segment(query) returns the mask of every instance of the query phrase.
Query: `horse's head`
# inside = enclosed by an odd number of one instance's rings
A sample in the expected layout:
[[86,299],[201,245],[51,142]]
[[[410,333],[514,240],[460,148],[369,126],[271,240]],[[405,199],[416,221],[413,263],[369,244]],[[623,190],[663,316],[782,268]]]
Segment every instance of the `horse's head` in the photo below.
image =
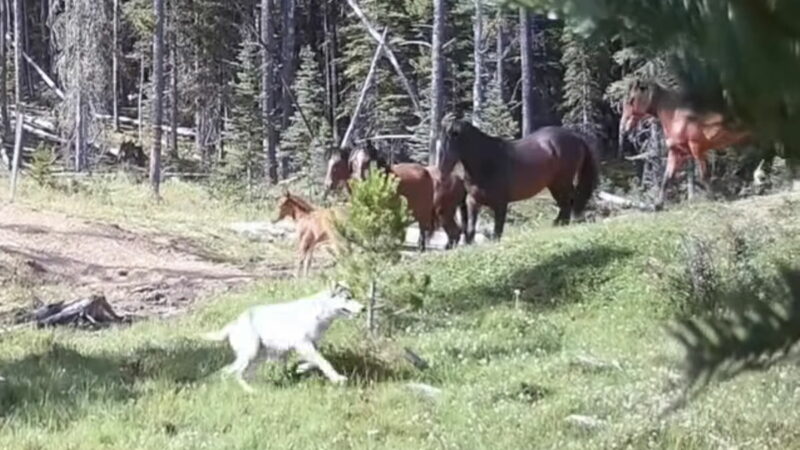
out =
[[273,223],[276,223],[287,217],[292,217],[290,218],[295,219],[296,215],[296,203],[292,194],[287,190],[286,190],[279,205],[277,218],[273,220]]
[[324,198],[332,191],[338,190],[343,183],[346,187],[346,182],[351,174],[348,160],[349,156],[349,150],[345,149],[338,150],[335,149],[331,150],[328,158],[325,182],[325,187]]
[[655,86],[653,83],[645,82],[637,79],[630,88],[623,101],[622,116],[620,120],[620,133],[623,134],[628,132],[636,126],[641,119],[649,115],[653,115],[652,111]]
[[440,141],[437,142],[438,162],[438,167],[442,174],[450,174],[461,157],[460,151],[462,147],[462,143],[468,136],[472,126],[471,124],[463,120],[449,120],[444,124]]
[[379,153],[378,151],[370,141],[366,141],[365,146],[355,151],[350,158],[350,169],[353,175],[357,179],[362,180],[366,177],[371,163],[375,163],[378,169],[388,170],[388,164]]

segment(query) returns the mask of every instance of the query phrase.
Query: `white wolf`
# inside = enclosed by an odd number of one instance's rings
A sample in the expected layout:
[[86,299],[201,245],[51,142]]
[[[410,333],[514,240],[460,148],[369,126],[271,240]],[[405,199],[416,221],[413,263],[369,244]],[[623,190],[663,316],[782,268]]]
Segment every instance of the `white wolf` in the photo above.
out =
[[240,385],[248,392],[254,391],[244,379],[256,365],[255,361],[264,359],[285,361],[291,351],[296,351],[303,361],[298,370],[305,371],[315,367],[320,369],[331,382],[340,383],[346,381],[346,377],[338,373],[324,357],[318,352],[317,347],[325,332],[336,318],[354,316],[364,308],[362,304],[352,299],[352,291],[342,283],[335,283],[332,287],[305,298],[285,303],[255,306],[247,309],[235,320],[217,332],[208,333],[202,336],[208,340],[221,341],[227,338],[236,355],[235,361],[223,369],[223,374],[234,374]]

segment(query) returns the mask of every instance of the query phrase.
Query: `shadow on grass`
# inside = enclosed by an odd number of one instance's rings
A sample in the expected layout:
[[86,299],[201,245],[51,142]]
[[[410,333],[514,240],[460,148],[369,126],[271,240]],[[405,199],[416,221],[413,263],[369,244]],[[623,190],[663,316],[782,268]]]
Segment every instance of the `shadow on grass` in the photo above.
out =
[[[453,291],[447,292],[447,285],[440,294],[449,300],[445,306],[453,312],[467,312],[504,302],[514,302],[515,289],[520,291],[519,300],[537,308],[552,308],[582,301],[584,293],[593,287],[601,285],[613,277],[606,267],[613,263],[631,257],[634,252],[629,249],[614,246],[591,244],[590,246],[572,249],[551,256],[533,265],[525,267],[514,267],[517,263],[511,262],[509,271],[505,273],[499,271],[496,279],[488,283],[484,277],[466,277],[468,281],[463,285],[456,287]],[[483,260],[473,264],[485,264]],[[472,270],[480,270],[480,266]]]
[[[28,422],[59,426],[72,422],[87,414],[94,403],[123,402],[135,399],[146,390],[139,384],[154,381],[171,389],[181,390],[205,379],[213,379],[222,367],[233,361],[233,353],[227,346],[187,340],[167,343],[164,347],[145,346],[127,353],[83,354],[65,345],[54,343],[48,349],[27,355],[20,359],[0,363],[0,374],[6,379],[0,382],[0,418],[15,416],[22,417]],[[339,372],[347,376],[352,382],[363,384],[409,378],[412,371],[373,352],[357,349],[327,347],[321,350],[323,354]],[[258,369],[258,374],[253,382],[263,389],[292,387],[310,374],[296,375],[292,369],[288,374],[280,364],[265,362]],[[274,371],[283,372],[283,376],[274,376]],[[272,376],[265,373],[273,370]],[[226,382],[234,382],[227,377]]]
[[0,363],[0,374],[6,379],[0,383],[0,417],[21,416],[28,420],[52,423],[69,422],[87,412],[81,407],[96,401],[116,401],[123,402],[137,397],[139,393],[136,383],[151,381],[163,381],[176,384],[178,388],[197,381],[222,367],[225,353],[216,347],[180,343],[172,348],[143,347],[128,354],[83,354],[69,347],[56,343],[44,351],[29,354],[20,359]]

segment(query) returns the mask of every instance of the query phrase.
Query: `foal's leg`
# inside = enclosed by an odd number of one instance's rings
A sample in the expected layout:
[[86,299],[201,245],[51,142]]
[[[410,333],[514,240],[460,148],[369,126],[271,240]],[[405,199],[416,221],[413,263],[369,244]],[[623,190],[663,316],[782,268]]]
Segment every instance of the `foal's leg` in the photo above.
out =
[[299,278],[301,277],[304,264],[308,248],[307,247],[307,233],[302,233],[298,238],[298,260],[296,270],[296,277]]
[[494,216],[494,231],[493,240],[500,240],[504,230],[504,225],[505,225],[508,207],[508,203],[503,203],[498,205],[493,208]]
[[476,231],[476,227],[478,215],[480,211],[480,206],[476,200],[472,196],[468,196],[467,203],[466,229],[465,234],[465,241],[467,245],[473,243]]

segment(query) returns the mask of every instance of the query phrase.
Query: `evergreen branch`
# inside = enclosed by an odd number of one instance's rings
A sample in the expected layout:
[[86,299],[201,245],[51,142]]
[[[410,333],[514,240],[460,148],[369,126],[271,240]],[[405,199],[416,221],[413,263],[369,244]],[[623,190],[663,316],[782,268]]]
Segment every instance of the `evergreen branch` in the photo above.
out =
[[729,379],[749,370],[764,370],[791,357],[792,349],[800,340],[800,271],[783,268],[781,274],[790,291],[790,302],[786,304],[770,302],[758,302],[747,310],[732,312],[730,317],[723,319],[684,319],[671,326],[668,331],[682,346],[686,351],[685,368],[686,392],[692,389],[697,393],[714,379],[723,380]]

